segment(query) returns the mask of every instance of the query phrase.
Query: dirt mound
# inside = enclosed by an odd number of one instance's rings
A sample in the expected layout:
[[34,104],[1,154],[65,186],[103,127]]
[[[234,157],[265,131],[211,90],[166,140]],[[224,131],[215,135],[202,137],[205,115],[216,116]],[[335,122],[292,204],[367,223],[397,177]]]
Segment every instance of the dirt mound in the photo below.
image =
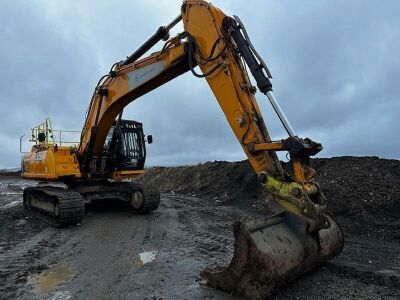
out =
[[346,232],[391,239],[400,239],[400,160],[395,160],[381,159],[377,157],[338,157],[326,159],[317,159],[312,162],[317,172],[317,179],[329,201],[330,208],[336,216],[338,216]]
[[8,170],[0,170],[0,177],[19,177],[21,176],[21,172],[20,170],[16,171],[10,170],[12,171]]
[[351,216],[364,210],[370,213],[379,214],[396,217],[400,217],[400,161],[394,160],[380,159],[376,157],[339,157],[327,159],[317,159],[312,162],[318,174],[317,177],[318,182],[322,185],[324,192],[329,198],[332,206],[338,214],[348,215]]
[[258,200],[265,199],[262,195],[262,189],[257,179],[257,176],[251,168],[247,160],[238,162],[230,162],[220,161],[208,162],[194,166],[168,167],[155,167],[148,169],[142,179],[146,182],[155,185],[164,193],[169,193],[186,194],[204,199],[215,200],[220,203],[229,203],[239,205],[252,206]]
[[[329,201],[330,209],[340,220],[345,232],[349,233],[371,235],[392,239],[400,239],[400,160],[381,159],[376,157],[336,157],[332,158],[314,159],[312,163],[317,172],[317,179]],[[164,193],[170,193],[187,194],[225,204],[262,210],[265,197],[254,173],[247,161],[231,162],[215,161],[194,166],[176,167],[156,167],[148,169],[142,180],[155,185]]]

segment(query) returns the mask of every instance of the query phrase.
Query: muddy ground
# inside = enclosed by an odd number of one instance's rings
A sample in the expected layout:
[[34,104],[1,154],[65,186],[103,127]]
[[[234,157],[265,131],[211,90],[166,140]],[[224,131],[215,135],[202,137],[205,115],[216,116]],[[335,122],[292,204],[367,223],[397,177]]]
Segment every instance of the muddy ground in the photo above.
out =
[[[14,174],[0,175],[0,299],[240,299],[208,287],[199,276],[200,271],[207,266],[228,263],[232,256],[232,236],[231,227],[234,220],[259,217],[264,206],[257,181],[247,163],[210,162],[198,166],[171,168],[153,168],[148,171],[143,180],[157,185],[163,193],[161,207],[150,215],[135,215],[115,205],[89,212],[79,226],[60,229],[53,228],[41,220],[22,209],[22,188],[36,183],[22,180]],[[319,174],[318,179],[330,202],[330,206],[344,229],[346,236],[346,244],[342,254],[321,267],[305,275],[295,282],[277,292],[273,299],[400,299],[400,161],[371,158],[342,157],[329,159],[318,159],[313,162]]]
[[[400,242],[400,160],[380,159],[376,157],[339,157],[326,159],[315,159],[311,161],[317,173],[317,180],[329,202],[330,209],[340,221],[345,232],[349,234]],[[176,193],[189,195],[204,199],[212,200],[219,204],[252,209],[259,212],[263,212],[269,208],[264,206],[265,196],[255,174],[247,161],[233,162],[214,161],[195,166],[170,168],[158,167],[149,169],[144,177],[144,181],[156,185],[164,193]]]

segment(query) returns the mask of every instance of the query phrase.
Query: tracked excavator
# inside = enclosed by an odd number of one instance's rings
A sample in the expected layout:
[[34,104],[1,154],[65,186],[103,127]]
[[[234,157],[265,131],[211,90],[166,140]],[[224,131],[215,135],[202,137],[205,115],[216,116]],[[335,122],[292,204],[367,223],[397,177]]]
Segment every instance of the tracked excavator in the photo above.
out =
[[[200,274],[211,286],[252,299],[263,299],[269,296],[274,290],[340,253],[343,245],[342,231],[327,207],[327,201],[315,179],[315,172],[310,165],[310,157],[322,150],[321,144],[298,136],[286,117],[273,94],[270,71],[255,49],[241,20],[236,16],[230,17],[208,2],[200,0],[184,0],[180,14],[170,24],[163,26],[130,56],[114,64],[109,72],[100,79],[90,102],[79,145],[74,146],[62,146],[48,140],[54,134],[47,124],[34,130],[32,151],[24,156],[22,177],[30,179],[62,182],[63,186],[39,186],[26,188],[24,192],[24,204],[26,208],[38,212],[63,225],[79,222],[83,216],[85,204],[98,199],[119,199],[126,202],[134,211],[147,212],[157,209],[161,197],[156,189],[122,179],[133,178],[143,173],[145,158],[145,139],[142,126],[139,122],[122,119],[122,111],[129,103],[169,81],[189,71],[196,77],[205,78],[266,193],[267,197],[279,205],[280,210],[272,216],[248,222],[236,221],[233,226],[234,239],[234,253],[231,263],[225,267],[207,268]],[[257,88],[269,101],[288,134],[288,138],[273,141],[270,137],[255,96]],[[286,151],[290,157],[291,171],[284,170],[277,156],[276,151]],[[171,38],[169,31],[182,20],[184,31]],[[161,41],[165,42],[162,49],[143,58],[148,51]],[[257,87],[253,86],[249,73],[254,77]]]

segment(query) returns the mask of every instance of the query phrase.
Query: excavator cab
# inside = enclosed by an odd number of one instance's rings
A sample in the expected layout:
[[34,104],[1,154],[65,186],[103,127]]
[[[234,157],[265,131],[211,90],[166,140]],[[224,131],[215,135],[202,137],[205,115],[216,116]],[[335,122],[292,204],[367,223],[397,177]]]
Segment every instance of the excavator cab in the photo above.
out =
[[[142,170],[144,167],[146,157],[145,136],[143,132],[143,128],[142,123],[131,120],[116,120],[110,130],[105,141],[103,150],[102,161],[105,162],[105,169],[111,171],[134,170]],[[149,141],[153,139],[150,137]]]

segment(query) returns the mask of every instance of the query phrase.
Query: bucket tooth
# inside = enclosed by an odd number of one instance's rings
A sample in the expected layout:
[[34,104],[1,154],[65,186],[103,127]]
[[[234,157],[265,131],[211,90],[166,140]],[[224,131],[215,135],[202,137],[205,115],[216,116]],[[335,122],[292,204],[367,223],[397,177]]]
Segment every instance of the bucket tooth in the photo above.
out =
[[243,296],[252,299],[264,299],[272,294],[275,289],[285,284],[340,253],[343,246],[343,233],[331,216],[327,217],[331,223],[330,228],[321,230],[313,235],[307,233],[307,224],[296,216],[287,212],[284,212],[262,221],[236,222],[233,227],[235,241],[234,246],[234,253],[231,263],[226,267],[207,268],[200,275],[212,286],[234,294]]

